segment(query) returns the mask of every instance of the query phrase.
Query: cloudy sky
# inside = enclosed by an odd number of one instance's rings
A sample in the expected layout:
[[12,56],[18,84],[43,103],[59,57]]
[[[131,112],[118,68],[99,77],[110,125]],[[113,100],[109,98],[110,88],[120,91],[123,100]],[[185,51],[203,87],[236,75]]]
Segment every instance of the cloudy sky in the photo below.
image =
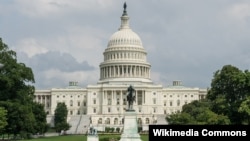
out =
[[[166,86],[172,84],[172,80],[181,80],[184,85],[190,87],[198,87],[205,88],[210,87],[211,80],[215,71],[220,69],[225,65],[231,64],[243,70],[250,69],[250,0],[141,0],[126,0],[127,6],[127,11],[130,18],[130,26],[141,38],[144,47],[148,54],[147,59],[151,66],[151,78],[154,83]],[[103,60],[103,53],[112,34],[117,31],[120,26],[120,19],[123,9],[124,0],[0,0],[0,36],[10,49],[16,51],[19,61],[24,63],[33,70],[35,77],[35,85],[37,89],[49,89],[57,87],[67,87],[69,81],[77,81],[80,86],[84,87],[88,84],[96,84],[99,78],[99,65]]]

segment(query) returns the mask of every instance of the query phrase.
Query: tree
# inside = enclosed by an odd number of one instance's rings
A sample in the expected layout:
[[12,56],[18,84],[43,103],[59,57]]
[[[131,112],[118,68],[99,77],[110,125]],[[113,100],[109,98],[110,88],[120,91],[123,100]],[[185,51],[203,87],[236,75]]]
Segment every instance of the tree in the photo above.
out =
[[32,110],[35,118],[36,120],[35,126],[34,128],[34,132],[37,133],[43,134],[48,131],[49,125],[47,124],[46,117],[46,113],[44,109],[44,105],[39,103],[34,102],[32,106],[33,108]]
[[[21,133],[23,138],[27,138],[28,134],[34,133],[35,129],[36,122],[36,118],[34,115],[35,112],[33,108],[33,104],[35,87],[33,85],[35,82],[33,73],[31,68],[26,66],[24,63],[18,62],[15,51],[9,49],[7,45],[3,43],[0,37],[0,64],[2,64],[0,70],[0,107],[4,107],[7,111],[7,116],[6,114],[8,126],[5,126],[5,132],[6,132],[15,136]],[[40,108],[37,112],[43,112]]]
[[211,102],[207,100],[203,100],[199,101],[197,100],[187,104],[185,104],[181,112],[178,112],[174,114],[172,114],[166,117],[166,121],[167,120],[169,124],[178,124],[182,125],[186,124],[199,125],[206,125],[204,124],[210,125],[229,124],[229,119],[226,117],[222,115],[219,115],[210,110]]
[[5,100],[18,101],[22,103],[22,104],[26,104],[32,101],[33,101],[35,87],[31,84],[35,83],[34,76],[31,68],[27,67],[24,63],[20,63],[17,61],[16,52],[12,50],[9,50],[8,46],[4,43],[2,41],[0,37],[0,63],[4,65],[3,66],[0,70],[0,101],[7,101]]
[[243,101],[240,106],[238,110],[239,114],[240,112],[244,118],[243,117],[242,124],[244,124],[249,125],[250,121],[250,97],[249,95],[246,99],[246,100]]
[[7,119],[6,114],[7,116],[7,110],[5,108],[1,107],[0,108],[0,133],[2,133],[5,127],[8,123],[7,124]]
[[170,124],[216,124],[220,125],[233,124],[250,124],[250,74],[248,70],[243,71],[234,66],[230,65],[226,65],[222,67],[222,69],[215,72],[211,83],[211,87],[208,91],[207,96],[205,100],[198,101],[194,101],[190,103],[183,106],[181,112],[171,115],[166,118]]
[[230,119],[231,124],[243,124],[246,120],[246,116],[244,116],[244,112],[239,112],[239,108],[242,106],[242,102],[244,102],[250,94],[250,75],[248,71],[247,70],[243,71],[234,66],[230,65],[226,65],[222,67],[222,69],[215,72],[211,84],[211,89],[208,91],[207,98],[212,101],[212,105],[211,110],[218,114],[222,114],[226,116]]
[[56,108],[55,111],[54,123],[56,131],[59,132],[68,130],[70,127],[70,126],[67,122],[67,116],[68,112],[67,107],[65,104],[66,103],[58,103]]

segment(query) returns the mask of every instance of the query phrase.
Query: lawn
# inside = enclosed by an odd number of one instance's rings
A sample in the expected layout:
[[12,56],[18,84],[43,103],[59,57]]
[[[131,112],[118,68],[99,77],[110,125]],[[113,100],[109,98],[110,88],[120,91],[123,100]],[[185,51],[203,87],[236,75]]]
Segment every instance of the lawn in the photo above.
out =
[[[61,136],[45,137],[35,139],[23,140],[21,141],[87,141],[87,136],[83,135],[64,135],[66,136]],[[99,135],[99,140],[103,138],[117,138],[121,136],[119,135]],[[142,141],[148,141],[148,135],[141,135],[141,137]]]

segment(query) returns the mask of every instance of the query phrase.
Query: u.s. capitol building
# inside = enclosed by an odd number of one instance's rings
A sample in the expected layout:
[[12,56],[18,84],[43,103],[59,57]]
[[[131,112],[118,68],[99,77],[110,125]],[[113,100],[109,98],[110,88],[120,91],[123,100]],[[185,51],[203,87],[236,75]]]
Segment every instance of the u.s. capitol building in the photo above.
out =
[[53,116],[58,102],[63,102],[67,105],[68,111],[68,121],[72,126],[68,133],[77,134],[86,133],[89,126],[93,126],[99,130],[103,130],[107,127],[119,128],[122,129],[123,125],[123,115],[127,106],[127,102],[126,97],[127,93],[127,89],[130,85],[134,86],[136,98],[133,107],[137,113],[138,124],[143,130],[147,130],[149,124],[167,124],[165,120],[166,115],[182,110],[182,106],[194,100],[199,100],[204,98],[207,93],[207,89],[194,88],[186,87],[182,85],[181,81],[174,81],[171,86],[164,87],[153,83],[150,77],[151,64],[147,62],[147,53],[143,46],[141,39],[129,26],[129,17],[125,6],[121,18],[121,24],[119,29],[111,37],[103,54],[105,59],[99,64],[100,72],[100,78],[96,85],[89,85],[85,88],[79,87],[76,81],[69,82],[69,86],[65,88],[53,88],[49,90],[35,90],[35,101],[45,104],[45,110],[47,113],[47,121],[53,126]]

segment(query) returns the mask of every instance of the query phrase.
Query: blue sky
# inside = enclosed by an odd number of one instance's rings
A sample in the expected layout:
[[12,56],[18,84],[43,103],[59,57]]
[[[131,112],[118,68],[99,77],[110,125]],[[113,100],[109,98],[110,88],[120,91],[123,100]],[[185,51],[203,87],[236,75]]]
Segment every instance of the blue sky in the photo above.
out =
[[[130,18],[130,28],[140,36],[144,47],[148,54],[147,59],[151,66],[151,78],[153,82],[164,86],[171,85],[173,80],[181,80],[184,85],[190,87],[198,87],[205,88],[209,87],[215,71],[220,69],[225,65],[231,64],[243,70],[250,68],[250,0],[159,0],[155,1],[151,0],[146,1],[140,0],[135,1],[131,0],[127,0],[127,11]],[[112,34],[117,31],[120,26],[120,18],[122,14],[124,1],[120,0],[8,0],[4,0],[0,2],[0,36],[5,43],[13,50],[17,52],[18,60],[23,63],[32,68],[35,76],[35,85],[37,89],[49,89],[57,87],[63,88],[67,86],[69,81],[77,81],[80,86],[84,87],[88,84],[96,84],[99,78],[99,65],[103,60],[103,53]]]

